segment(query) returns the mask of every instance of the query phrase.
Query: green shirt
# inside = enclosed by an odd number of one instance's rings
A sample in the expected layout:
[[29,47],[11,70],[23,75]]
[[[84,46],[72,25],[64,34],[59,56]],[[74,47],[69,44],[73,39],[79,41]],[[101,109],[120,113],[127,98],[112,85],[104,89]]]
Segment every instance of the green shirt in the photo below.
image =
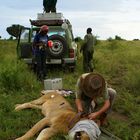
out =
[[93,46],[94,46],[95,39],[93,35],[91,34],[86,34],[84,38],[85,46],[84,50],[85,48],[85,52],[86,50],[89,51],[93,51],[94,50]]

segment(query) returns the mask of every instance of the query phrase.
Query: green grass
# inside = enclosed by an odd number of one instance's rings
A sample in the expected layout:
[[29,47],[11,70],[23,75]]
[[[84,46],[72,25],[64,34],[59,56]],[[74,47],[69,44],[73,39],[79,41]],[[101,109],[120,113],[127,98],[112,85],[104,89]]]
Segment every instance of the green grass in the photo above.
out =
[[[139,71],[140,63],[140,41],[119,41],[113,40],[111,41],[100,41],[95,48],[94,61],[95,71],[101,73],[106,79],[110,86],[117,90],[117,97],[114,105],[113,112],[109,117],[109,125],[105,128],[124,140],[139,140],[140,138],[140,95],[139,97],[140,89],[139,85],[140,81],[140,69]],[[17,61],[16,56],[16,41],[8,41],[0,40],[0,140],[12,140],[19,136],[23,135],[26,131],[32,127],[35,123],[43,117],[39,110],[24,110],[19,112],[15,112],[14,109],[15,104],[29,101],[35,99],[40,96],[40,92],[43,88],[43,85],[36,80],[36,77],[28,67],[22,61]],[[82,68],[82,56],[79,52],[78,57],[78,61],[76,71],[72,73],[68,71],[64,72],[58,69],[52,70],[48,72],[48,78],[62,77],[63,81],[63,88],[68,89],[75,90],[75,85],[78,77],[83,73]],[[52,139],[56,140],[60,140],[65,139],[61,136],[56,136]],[[74,95],[70,97],[68,99],[72,104],[74,101]]]

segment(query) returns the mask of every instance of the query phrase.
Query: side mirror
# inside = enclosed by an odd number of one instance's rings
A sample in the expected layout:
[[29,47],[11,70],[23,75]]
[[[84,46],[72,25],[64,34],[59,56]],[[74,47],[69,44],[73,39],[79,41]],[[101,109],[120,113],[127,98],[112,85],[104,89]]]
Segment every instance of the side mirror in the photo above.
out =
[[64,22],[61,26],[63,30],[64,28],[64,30],[68,29],[68,24]]

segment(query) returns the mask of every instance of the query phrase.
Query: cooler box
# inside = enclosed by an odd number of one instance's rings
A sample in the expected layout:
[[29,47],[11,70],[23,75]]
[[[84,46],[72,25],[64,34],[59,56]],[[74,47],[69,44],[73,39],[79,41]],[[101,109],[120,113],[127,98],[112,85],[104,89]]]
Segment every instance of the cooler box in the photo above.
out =
[[62,78],[57,78],[53,79],[48,79],[44,80],[44,89],[47,90],[57,90],[62,89]]

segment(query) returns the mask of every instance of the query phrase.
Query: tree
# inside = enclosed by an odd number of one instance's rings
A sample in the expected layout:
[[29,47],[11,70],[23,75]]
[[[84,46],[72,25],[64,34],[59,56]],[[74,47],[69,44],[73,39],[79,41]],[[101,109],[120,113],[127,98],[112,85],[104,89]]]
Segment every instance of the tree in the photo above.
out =
[[110,37],[106,40],[111,41],[113,41],[113,39],[114,38]]
[[13,36],[11,36],[10,35],[9,40],[13,40]]
[[76,36],[75,41],[78,42],[82,41],[81,37],[77,37]]
[[115,38],[115,40],[125,40],[120,37],[120,36],[116,35]]

